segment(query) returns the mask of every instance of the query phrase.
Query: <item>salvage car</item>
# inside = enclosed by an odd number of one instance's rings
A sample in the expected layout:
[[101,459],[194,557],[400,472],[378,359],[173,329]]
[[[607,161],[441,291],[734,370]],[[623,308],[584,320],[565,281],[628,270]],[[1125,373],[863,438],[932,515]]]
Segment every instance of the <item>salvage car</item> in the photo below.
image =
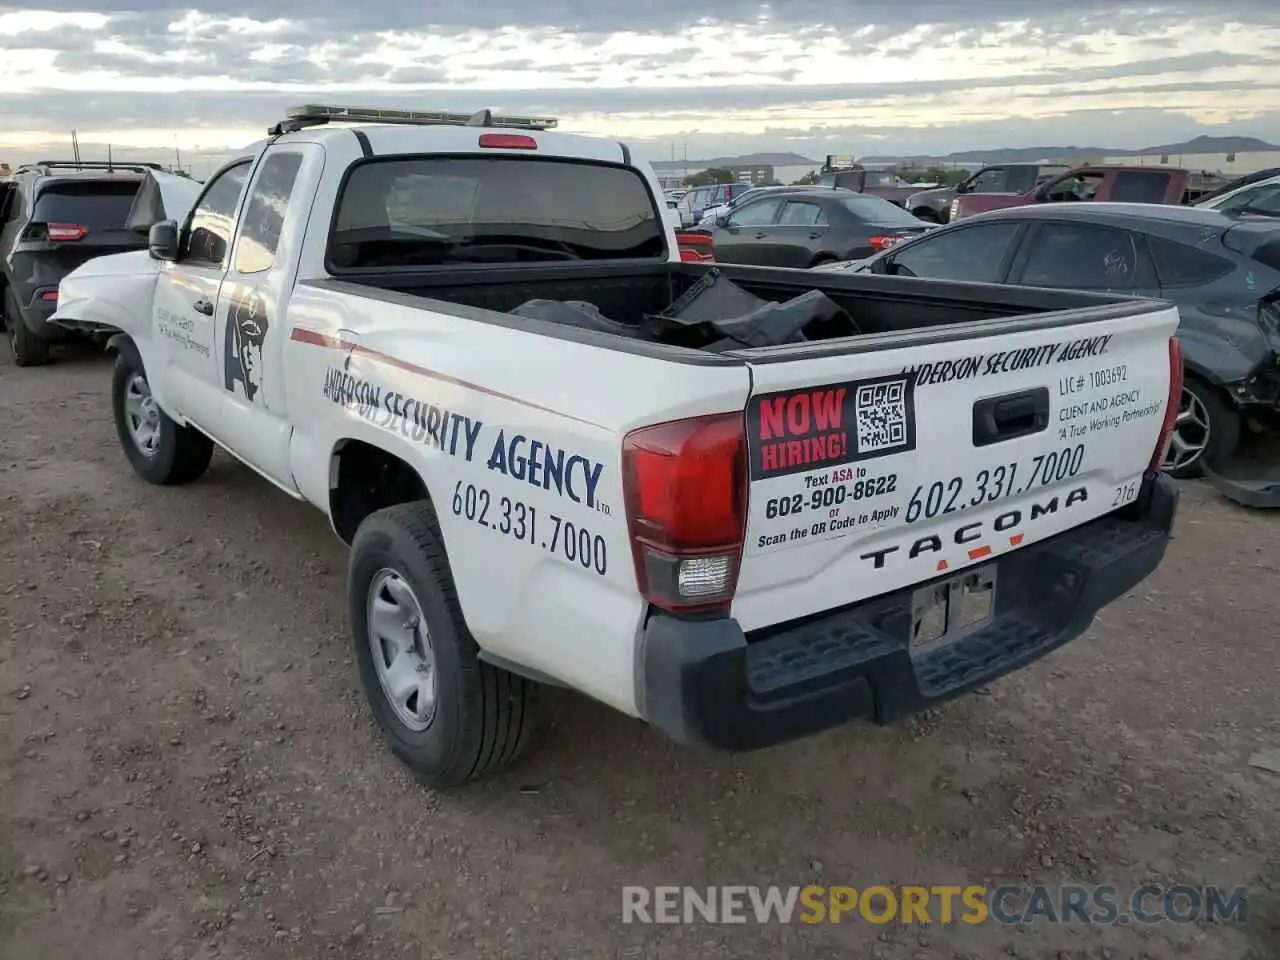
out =
[[1096,612],[1156,569],[1169,539],[1179,494],[1160,470],[1182,377],[1174,308],[1160,301],[1075,292],[681,262],[653,171],[624,142],[554,133],[554,118],[301,106],[211,177],[188,218],[152,227],[149,248],[162,267],[154,293],[116,335],[111,407],[125,460],[149,484],[189,484],[206,471],[216,442],[290,496],[317,506],[351,550],[346,583],[352,647],[369,707],[392,751],[429,785],[445,788],[507,764],[530,738],[535,683],[564,684],[644,721],[681,743],[744,751],[794,739],[859,717],[887,724],[1023,666],[1082,633]]
[[1154,167],[1111,165],[1089,165],[1077,168],[1021,193],[971,193],[959,196],[951,204],[950,221],[993,210],[1033,204],[1071,202],[1117,202],[1174,205],[1194,203],[1225,182],[1225,178],[1175,167]]
[[[50,317],[49,324],[73,335],[82,335],[102,341],[119,331],[122,319],[130,316],[139,303],[149,303],[163,265],[144,248],[100,256],[90,259],[67,274],[57,288],[57,314]],[[152,225],[171,219],[185,219],[203,188],[203,183],[183,175],[153,169],[147,171],[125,219],[126,228],[146,239]]]
[[963,221],[874,257],[826,266],[824,270],[948,280],[971,279],[987,282],[1100,291],[1169,299],[1179,307],[1179,335],[1186,372],[1176,427],[1164,466],[1175,477],[1196,477],[1209,468],[1221,472],[1238,452],[1244,426],[1269,427],[1280,422],[1280,220],[1205,208],[1101,203],[1043,205],[996,211]]
[[[768,194],[773,196],[789,193],[801,193],[812,192],[814,188],[812,184],[800,185],[786,185],[753,187],[720,204],[703,209],[696,226],[710,228],[719,220],[729,215],[749,199],[757,199]],[[842,188],[832,188],[845,193],[853,193]]]
[[811,187],[805,190],[786,188],[782,192],[765,191],[750,196],[729,213],[718,217],[710,228],[717,262],[804,268],[838,260],[867,256],[930,230],[933,225],[919,220],[885,199],[855,192]]
[[148,230],[153,221],[143,222],[133,215],[153,208],[150,195],[144,208],[134,207],[141,188],[154,176],[168,177],[157,164],[50,160],[19,167],[11,180],[0,184],[0,286],[3,294],[3,310],[0,317],[16,365],[26,367],[49,362],[52,344],[68,339],[68,331],[48,321],[56,308],[59,284],[72,270],[96,257],[132,250],[146,251]]
[[858,163],[850,156],[828,155],[818,173],[817,186],[845,189],[881,198],[899,207],[903,207],[908,197],[918,191],[919,187],[904,180],[891,169],[868,168]]
[[952,203],[957,197],[968,194],[1018,194],[1033,190],[1038,186],[1070,170],[1069,165],[1046,163],[1005,163],[986,166],[962,182],[953,186],[921,191],[908,196],[903,205],[917,218],[940,224],[949,223]]

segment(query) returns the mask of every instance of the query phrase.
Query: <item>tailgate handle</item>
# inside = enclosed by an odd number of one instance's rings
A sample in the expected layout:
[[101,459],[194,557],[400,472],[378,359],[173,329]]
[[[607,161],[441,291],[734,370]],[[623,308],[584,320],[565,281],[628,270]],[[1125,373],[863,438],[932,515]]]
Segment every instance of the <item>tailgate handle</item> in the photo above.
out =
[[1048,388],[1040,387],[1031,390],[983,399],[976,402],[973,408],[973,445],[979,447],[1035,434],[1045,430],[1048,426],[1050,405]]

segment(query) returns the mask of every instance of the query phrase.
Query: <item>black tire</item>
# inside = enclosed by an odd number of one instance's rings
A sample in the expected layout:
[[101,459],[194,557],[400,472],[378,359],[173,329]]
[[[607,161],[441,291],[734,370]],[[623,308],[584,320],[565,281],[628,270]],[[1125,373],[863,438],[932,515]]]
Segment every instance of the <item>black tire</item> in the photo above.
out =
[[1219,390],[1196,377],[1186,377],[1184,384],[1184,395],[1180,409],[1184,409],[1193,398],[1202,406],[1208,421],[1208,434],[1203,451],[1198,457],[1175,468],[1166,468],[1166,472],[1177,479],[1190,479],[1202,476],[1206,465],[1211,467],[1230,458],[1238,448],[1242,424],[1241,414]]
[[179,424],[158,408],[158,437],[153,451],[149,454],[144,452],[134,440],[126,412],[126,394],[135,377],[146,378],[144,366],[135,348],[127,345],[118,352],[114,365],[112,383],[112,409],[118,436],[126,456],[137,474],[149,483],[169,486],[185,484],[198,478],[207,470],[213,454],[213,441],[197,429]]
[[[518,757],[527,745],[534,722],[534,683],[478,660],[478,647],[465,625],[434,509],[427,501],[415,501],[375,511],[364,520],[353,539],[348,572],[348,595],[352,642],[363,688],[375,719],[392,752],[425,784],[437,789],[455,786],[498,770]],[[374,663],[367,610],[371,588],[381,571],[393,571],[409,586],[421,609],[434,660],[436,707],[424,730],[418,730],[402,721],[384,690]]]
[[929,208],[918,208],[911,211],[912,215],[921,220],[937,224],[941,224],[942,220],[939,214]]
[[20,316],[12,291],[6,287],[4,295],[4,323],[7,340],[15,362],[18,367],[30,367],[48,364],[51,359],[50,342],[33,334],[27,327]]

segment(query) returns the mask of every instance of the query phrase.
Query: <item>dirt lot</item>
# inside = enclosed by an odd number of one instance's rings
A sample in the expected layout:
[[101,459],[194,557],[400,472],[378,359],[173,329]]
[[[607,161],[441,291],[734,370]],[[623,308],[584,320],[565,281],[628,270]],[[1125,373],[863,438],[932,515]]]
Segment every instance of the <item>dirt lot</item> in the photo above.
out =
[[[1277,639],[1280,515],[1249,515],[1194,485],[1186,490],[1176,544],[1159,574],[1105,613],[1087,636],[1024,672],[895,730],[856,726],[750,756],[706,755],[673,747],[641,725],[567,692],[547,692],[540,747],[509,774],[443,797],[420,788],[381,747],[360,697],[343,627],[344,552],[320,516],[221,454],[205,479],[185,489],[155,490],[134,479],[118,449],[107,406],[108,363],[85,352],[47,369],[22,371],[0,357],[0,953],[5,960],[234,957],[663,958],[1173,958],[1205,959],[1280,956],[1274,897],[1280,885],[1280,776],[1247,765],[1255,750],[1280,746]],[[1005,881],[1251,885],[1249,930],[1234,926],[878,928],[857,920],[836,926],[622,926],[623,884],[982,883]]]

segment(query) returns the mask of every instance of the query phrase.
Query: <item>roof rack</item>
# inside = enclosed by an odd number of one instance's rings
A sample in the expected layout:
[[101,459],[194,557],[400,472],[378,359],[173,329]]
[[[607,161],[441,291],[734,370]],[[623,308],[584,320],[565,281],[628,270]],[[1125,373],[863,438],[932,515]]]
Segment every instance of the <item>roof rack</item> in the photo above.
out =
[[39,160],[35,162],[20,165],[15,172],[21,172],[35,169],[44,170],[60,170],[64,169],[79,170],[105,170],[111,172],[116,170],[136,172],[143,172],[147,170],[163,170],[162,164],[152,162],[90,161],[79,161]]
[[548,117],[524,117],[496,115],[486,108],[471,114],[436,111],[421,111],[379,108],[368,108],[313,104],[288,108],[285,119],[268,128],[268,135],[273,137],[332,122],[347,122],[425,126],[441,125],[546,130],[556,127],[559,120]]

